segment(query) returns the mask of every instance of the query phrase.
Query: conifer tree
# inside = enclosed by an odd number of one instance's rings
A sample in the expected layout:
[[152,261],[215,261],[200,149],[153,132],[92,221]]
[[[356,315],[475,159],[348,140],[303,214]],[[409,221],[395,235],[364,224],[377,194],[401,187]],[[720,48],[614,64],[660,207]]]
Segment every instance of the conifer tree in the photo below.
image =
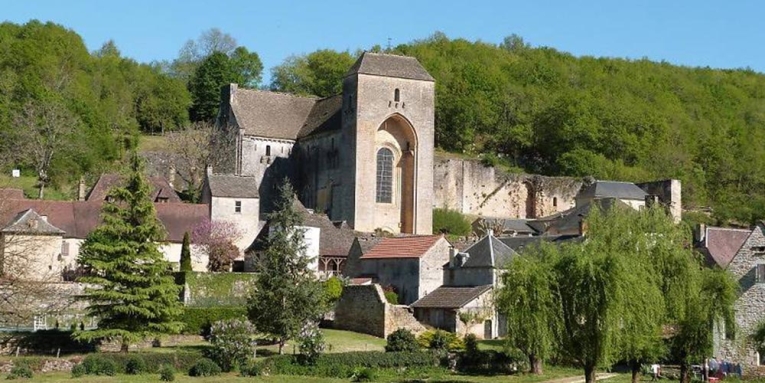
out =
[[125,187],[115,187],[108,193],[109,198],[102,208],[103,222],[88,237],[82,247],[78,261],[89,274],[80,280],[92,286],[85,289],[83,300],[88,302],[88,315],[98,319],[98,328],[93,330],[81,330],[74,333],[74,339],[86,341],[113,339],[121,342],[121,352],[127,352],[130,343],[165,333],[177,333],[183,325],[175,319],[181,314],[182,307],[178,299],[179,288],[175,283],[170,271],[170,265],[158,248],[160,242],[165,239],[165,230],[157,218],[155,208],[150,198],[150,188],[142,174],[142,165],[138,155],[134,153],[131,159],[130,170]]
[[185,232],[184,234],[181,252],[180,259],[180,271],[184,272],[193,271],[192,266],[190,246],[190,237],[188,232]]
[[321,285],[313,272],[308,268],[311,261],[305,254],[306,249],[303,232],[299,227],[303,223],[300,213],[296,211],[293,205],[295,191],[285,178],[275,205],[276,209],[269,217],[270,232],[266,244],[266,250],[258,260],[256,269],[258,273],[254,289],[248,300],[248,316],[257,329],[273,336],[279,340],[279,352],[283,354],[283,348],[287,340],[296,337],[307,322],[316,321],[323,312],[324,306]]

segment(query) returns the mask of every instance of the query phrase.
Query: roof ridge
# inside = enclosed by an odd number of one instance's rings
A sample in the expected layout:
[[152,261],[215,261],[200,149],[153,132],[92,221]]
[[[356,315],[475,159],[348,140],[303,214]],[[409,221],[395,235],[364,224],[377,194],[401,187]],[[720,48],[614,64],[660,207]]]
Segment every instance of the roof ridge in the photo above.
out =
[[707,231],[711,229],[720,230],[731,231],[750,232],[752,231],[752,229],[734,228],[717,227],[713,226],[707,226]]
[[286,96],[296,98],[311,99],[315,101],[324,99],[330,97],[325,97],[323,98],[318,96],[312,95],[301,95],[293,93],[269,90],[254,89],[242,88],[237,88],[237,92],[242,91],[256,93],[270,94]]

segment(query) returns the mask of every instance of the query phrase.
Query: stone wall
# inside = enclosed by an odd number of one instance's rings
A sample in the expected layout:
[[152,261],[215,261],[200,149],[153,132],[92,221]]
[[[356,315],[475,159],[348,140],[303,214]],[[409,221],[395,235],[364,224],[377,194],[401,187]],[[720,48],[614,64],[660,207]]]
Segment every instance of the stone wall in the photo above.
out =
[[759,365],[760,356],[747,340],[758,324],[765,320],[765,283],[758,283],[756,275],[757,265],[765,263],[765,226],[760,222],[741,247],[729,265],[727,269],[739,283],[739,297],[735,304],[736,331],[734,337],[726,336],[725,331],[719,328],[715,332],[714,353],[716,357],[736,363],[740,363],[746,369]]
[[676,223],[681,222],[682,210],[681,187],[681,180],[668,179],[670,180],[665,180],[641,183],[635,184],[639,187],[647,193],[647,194],[657,196],[661,204],[666,207]]
[[569,177],[551,177],[523,174],[510,174],[493,167],[487,167],[475,160],[456,159],[445,156],[436,156],[434,164],[434,190],[433,208],[449,208],[470,215],[504,218],[535,218],[547,216],[557,212],[563,211],[575,206],[575,198],[583,183],[581,179]]
[[363,333],[383,338],[399,328],[405,328],[415,333],[424,332],[424,328],[414,317],[406,306],[393,305],[386,302],[381,286],[377,284],[370,285],[347,286],[343,289],[343,293],[336,306],[334,323],[333,328]]

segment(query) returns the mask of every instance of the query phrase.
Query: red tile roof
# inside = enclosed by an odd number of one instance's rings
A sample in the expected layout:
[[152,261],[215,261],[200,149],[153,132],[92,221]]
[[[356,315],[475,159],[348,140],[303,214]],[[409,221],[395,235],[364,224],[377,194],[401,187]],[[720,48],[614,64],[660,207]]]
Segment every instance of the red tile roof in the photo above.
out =
[[429,236],[389,237],[381,239],[379,243],[363,255],[360,259],[385,258],[420,258],[437,243],[437,241],[444,237],[441,235],[432,235]]
[[706,231],[704,246],[706,249],[706,260],[708,264],[715,264],[723,268],[727,267],[751,233],[753,231],[746,229],[736,229],[709,227]]
[[[122,185],[122,177],[117,174],[102,174],[89,193],[86,199],[92,202],[104,201],[111,188]],[[176,202],[178,203],[183,202],[164,177],[146,177],[152,188],[152,192],[151,197],[153,202],[160,202],[160,199],[164,199],[167,202]]]

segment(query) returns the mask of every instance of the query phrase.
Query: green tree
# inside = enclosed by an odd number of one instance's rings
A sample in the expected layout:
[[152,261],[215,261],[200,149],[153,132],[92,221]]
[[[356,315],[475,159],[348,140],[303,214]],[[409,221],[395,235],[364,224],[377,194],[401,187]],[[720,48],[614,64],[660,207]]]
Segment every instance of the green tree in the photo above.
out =
[[156,216],[156,211],[150,197],[151,189],[142,173],[143,168],[140,158],[134,152],[130,162],[130,170],[125,187],[114,188],[108,194],[112,198],[103,205],[103,223],[89,234],[81,249],[78,262],[88,273],[81,281],[93,287],[86,287],[83,298],[88,304],[88,315],[98,319],[98,329],[76,331],[73,335],[76,340],[90,341],[105,339],[119,339],[122,351],[127,353],[130,343],[162,334],[179,332],[183,324],[176,320],[183,310],[178,298],[179,288],[174,282],[169,263],[158,249],[159,243],[165,239],[165,230]]
[[192,104],[189,112],[192,121],[204,121],[209,122],[213,121],[217,116],[220,100],[220,91],[221,87],[227,84],[235,82],[238,78],[236,74],[231,67],[228,56],[220,52],[215,52],[203,60],[198,68],[190,79],[188,85],[192,100]]
[[187,272],[193,270],[192,265],[191,253],[190,244],[190,237],[188,232],[184,233],[180,258],[180,272]]
[[558,257],[558,248],[551,244],[543,243],[525,250],[523,257],[515,257],[507,267],[507,272],[502,275],[502,284],[495,298],[498,311],[506,315],[508,328],[514,329],[508,333],[506,341],[509,346],[519,349],[529,360],[529,364],[532,374],[542,374],[542,362],[554,354],[560,330],[557,293],[550,282],[556,278],[553,267]]
[[259,331],[265,332],[278,339],[280,355],[287,340],[295,338],[306,324],[316,320],[324,311],[324,297],[321,284],[309,267],[311,259],[305,255],[306,247],[303,235],[303,230],[299,228],[302,224],[302,216],[293,208],[294,190],[286,178],[279,190],[274,212],[268,216],[271,230],[266,241],[265,252],[257,259],[256,268],[258,275],[253,290],[248,299],[248,317]]
[[257,53],[255,52],[250,52],[246,47],[238,47],[230,54],[230,63],[232,71],[237,75],[236,83],[244,87],[251,88],[257,88],[260,84],[262,77],[263,65]]
[[327,49],[323,49],[301,56],[291,56],[280,65],[272,68],[272,77],[271,90],[307,95],[314,95],[322,97],[326,97],[342,93],[342,79],[354,62],[355,57],[346,51],[342,52]]
[[463,236],[470,235],[472,228],[470,222],[468,222],[464,215],[457,211],[444,208],[437,208],[433,210],[433,231],[436,232],[455,235]]

